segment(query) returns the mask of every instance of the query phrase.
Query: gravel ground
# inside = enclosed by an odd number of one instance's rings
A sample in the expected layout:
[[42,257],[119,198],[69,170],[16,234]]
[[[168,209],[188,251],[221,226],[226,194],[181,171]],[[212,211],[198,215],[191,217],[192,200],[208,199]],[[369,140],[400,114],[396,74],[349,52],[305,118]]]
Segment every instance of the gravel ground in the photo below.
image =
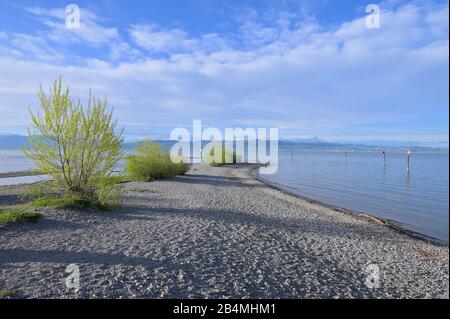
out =
[[[17,298],[312,298],[449,298],[449,246],[440,246],[413,238],[368,219],[341,212],[282,193],[265,185],[251,177],[246,167],[233,168],[229,167],[215,168],[200,165],[193,168],[187,175],[149,183],[134,182],[125,184],[126,192],[120,208],[111,212],[78,211],[45,209],[39,223],[8,225],[0,228],[0,290],[12,291]],[[65,288],[66,265],[76,263],[80,270],[80,291]],[[16,194],[23,192],[23,187],[0,187],[0,205],[4,206],[13,202]],[[369,275],[366,267],[374,263],[380,270],[379,288],[370,288],[364,283]]]

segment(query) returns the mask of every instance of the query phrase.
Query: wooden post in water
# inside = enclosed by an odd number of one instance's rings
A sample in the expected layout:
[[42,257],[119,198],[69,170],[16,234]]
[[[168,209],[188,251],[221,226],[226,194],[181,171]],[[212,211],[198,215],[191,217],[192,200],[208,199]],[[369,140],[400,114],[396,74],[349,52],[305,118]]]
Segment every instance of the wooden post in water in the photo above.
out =
[[410,171],[410,159],[411,151],[408,150],[407,153],[407,172],[409,175]]
[[382,152],[384,161],[384,165],[386,165],[386,152],[383,150]]

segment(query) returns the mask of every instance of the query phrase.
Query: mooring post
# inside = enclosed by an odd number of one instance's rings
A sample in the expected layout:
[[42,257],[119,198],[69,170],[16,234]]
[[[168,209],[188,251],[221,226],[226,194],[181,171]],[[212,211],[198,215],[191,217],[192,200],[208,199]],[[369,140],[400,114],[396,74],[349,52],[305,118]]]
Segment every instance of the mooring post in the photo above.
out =
[[383,150],[382,152],[384,161],[384,165],[386,165],[386,152]]
[[411,151],[408,150],[407,153],[407,171],[409,175],[410,169],[410,159]]

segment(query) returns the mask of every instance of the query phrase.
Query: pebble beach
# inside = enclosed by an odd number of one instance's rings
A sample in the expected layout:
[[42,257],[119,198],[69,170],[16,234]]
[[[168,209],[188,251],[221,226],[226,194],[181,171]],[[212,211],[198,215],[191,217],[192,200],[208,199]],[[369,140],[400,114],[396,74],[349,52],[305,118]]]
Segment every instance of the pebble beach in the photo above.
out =
[[[14,292],[14,298],[449,298],[449,250],[447,245],[441,245],[411,236],[371,218],[352,214],[284,193],[254,178],[253,168],[246,165],[215,167],[195,164],[186,175],[153,182],[130,182],[123,184],[124,194],[118,208],[108,211],[58,209],[44,208],[38,210],[43,215],[37,223],[10,224],[0,226],[0,290]],[[0,206],[5,207],[18,203],[17,196],[26,191],[26,185],[0,187]],[[80,289],[76,291],[65,286],[66,268],[70,264],[77,264],[80,270]],[[375,287],[366,284],[374,265],[379,271],[379,284]]]

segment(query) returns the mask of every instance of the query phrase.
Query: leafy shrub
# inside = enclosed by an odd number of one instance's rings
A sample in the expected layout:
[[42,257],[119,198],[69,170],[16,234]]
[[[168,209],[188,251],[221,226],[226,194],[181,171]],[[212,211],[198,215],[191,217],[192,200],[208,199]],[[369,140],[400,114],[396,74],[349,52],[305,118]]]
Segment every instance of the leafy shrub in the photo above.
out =
[[118,162],[122,157],[123,130],[117,133],[117,121],[112,119],[112,112],[107,111],[107,100],[96,99],[90,93],[87,108],[83,108],[79,101],[75,101],[69,94],[69,89],[62,91],[62,82],[60,78],[59,81],[55,81],[48,96],[41,87],[38,94],[42,113],[33,114],[30,110],[34,130],[29,130],[29,145],[24,150],[25,155],[35,162],[39,171],[52,176],[56,187],[66,193],[81,197],[87,200],[101,204],[115,201],[116,191],[113,186],[113,170]]
[[0,290],[0,298],[10,298],[14,296],[14,292],[7,290]]
[[132,180],[145,181],[150,181],[159,179],[170,176],[181,175],[188,171],[189,165],[180,161],[179,163],[175,163],[171,158],[168,152],[162,149],[160,145],[150,140],[145,140],[136,147],[135,154],[126,157],[125,166],[125,175]]
[[22,209],[12,208],[14,209],[10,209],[0,210],[0,223],[10,223],[17,222],[30,221],[35,222],[40,216],[40,214],[36,212],[29,212],[21,210]]
[[231,150],[226,147],[224,147],[220,144],[214,144],[210,149],[205,152],[204,160],[212,166],[222,166],[226,164],[235,164],[239,162],[239,158],[234,150]]

